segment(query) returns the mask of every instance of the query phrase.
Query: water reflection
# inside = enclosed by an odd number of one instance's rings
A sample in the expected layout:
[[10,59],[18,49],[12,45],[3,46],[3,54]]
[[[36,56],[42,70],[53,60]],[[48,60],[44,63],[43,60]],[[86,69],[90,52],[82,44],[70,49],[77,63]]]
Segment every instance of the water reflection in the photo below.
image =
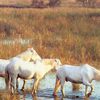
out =
[[[22,100],[89,100],[91,99],[87,97],[81,98],[73,98],[69,97],[71,98],[67,97],[69,98],[65,97],[64,98],[60,96],[61,97],[57,96],[52,98],[46,97],[41,97],[34,95],[35,96],[29,95],[24,94],[22,98],[19,99]],[[31,97],[31,98],[30,99],[30,97]]]
[[[16,100],[100,100],[100,82],[95,82],[95,81],[93,82],[94,86],[94,90],[91,96],[89,97],[91,98],[85,98],[84,96],[84,92],[85,90],[83,84],[82,87],[80,90],[81,91],[72,91],[71,88],[71,83],[67,82],[64,87],[65,93],[66,96],[63,98],[62,99],[61,91],[58,91],[57,95],[59,96],[55,97],[52,96],[55,84],[55,75],[50,73],[50,74],[47,75],[40,83],[39,90],[37,94],[37,96],[32,96],[30,91],[31,91],[34,81],[35,80],[31,81],[33,80],[28,80],[25,87],[25,92],[20,91],[20,90],[22,86],[23,81],[20,80],[19,83],[19,97],[21,98]],[[5,83],[4,79],[1,78],[0,81],[0,89],[4,89],[5,87]],[[4,96],[0,95],[0,96],[4,98]],[[7,100],[5,99],[0,99],[1,100]],[[10,98],[9,100],[11,100]],[[3,93],[4,95],[4,92]]]
[[[31,92],[28,91],[24,92],[20,92],[20,100],[94,100],[93,96],[92,98],[88,98],[83,96],[79,94],[80,95],[77,95],[78,91],[75,95],[73,92],[67,93],[65,97],[63,98],[60,91],[59,93],[58,91],[58,96],[55,97],[51,94],[53,94],[53,89],[52,88],[48,88],[48,89],[39,90],[37,94],[38,95],[32,95]],[[96,98],[94,99],[96,100]]]
[[[39,97],[35,95],[33,97],[31,94],[30,98],[31,96],[30,100],[64,100],[62,98],[58,97],[51,98]],[[22,100],[29,100],[29,97],[28,99],[27,95],[24,94],[22,98],[19,99]]]

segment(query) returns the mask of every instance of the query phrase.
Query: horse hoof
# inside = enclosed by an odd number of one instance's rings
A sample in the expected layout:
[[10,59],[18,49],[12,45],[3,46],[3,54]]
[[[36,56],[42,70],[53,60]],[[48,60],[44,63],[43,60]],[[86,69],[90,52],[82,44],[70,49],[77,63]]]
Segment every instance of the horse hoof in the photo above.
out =
[[30,93],[35,96],[36,96],[36,93],[34,92]]
[[89,93],[85,96],[90,97],[91,93]]
[[13,96],[15,93],[14,92],[10,92],[11,95]]
[[58,95],[54,93],[53,92],[53,96],[56,97]]
[[74,97],[79,98],[79,96],[76,96]]
[[24,91],[24,89],[21,89],[21,91]]

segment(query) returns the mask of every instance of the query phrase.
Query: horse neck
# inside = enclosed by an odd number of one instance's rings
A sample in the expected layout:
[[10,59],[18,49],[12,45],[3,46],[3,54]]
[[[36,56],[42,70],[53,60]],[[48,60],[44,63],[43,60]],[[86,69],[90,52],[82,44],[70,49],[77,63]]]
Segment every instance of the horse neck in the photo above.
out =
[[46,73],[52,70],[54,67],[53,65],[47,64],[49,65],[44,65],[45,73]]
[[31,55],[26,51],[22,53],[17,56],[17,57],[21,58],[21,59],[26,61],[30,61],[31,57]]
[[42,60],[43,64],[50,65],[51,65],[51,63],[52,59],[44,59]]

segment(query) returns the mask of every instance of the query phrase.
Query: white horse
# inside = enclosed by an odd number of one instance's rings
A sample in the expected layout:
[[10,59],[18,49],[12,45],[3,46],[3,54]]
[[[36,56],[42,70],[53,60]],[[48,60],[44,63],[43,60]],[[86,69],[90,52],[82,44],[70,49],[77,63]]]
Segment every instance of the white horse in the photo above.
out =
[[[7,66],[12,60],[16,58],[20,58],[26,61],[30,61],[31,60],[36,61],[37,59],[41,60],[41,58],[33,48],[28,48],[27,50],[20,54],[15,57],[12,58],[7,60],[3,59],[0,59],[0,77],[5,77],[5,70]],[[5,81],[6,81],[6,80],[5,79]]]
[[[56,60],[52,59],[46,58],[47,59],[42,59],[41,62],[42,63],[46,65],[50,65],[53,66],[53,62],[55,62],[55,60],[59,63],[60,66],[61,64],[61,63],[60,59],[55,59]],[[24,90],[25,84],[25,79],[24,82],[21,90]],[[37,61],[34,63],[39,63]],[[57,69],[57,68],[56,67],[56,69]]]
[[16,83],[19,83],[17,82],[16,82],[18,77],[24,79],[34,79],[34,84],[32,90],[32,94],[36,94],[38,87],[39,82],[45,75],[47,73],[51,70],[55,68],[56,66],[61,65],[61,62],[57,59],[52,59],[51,63],[53,64],[49,65],[51,64],[43,64],[41,59],[41,61],[36,61],[36,63],[23,61],[24,60],[19,60],[18,58],[14,60],[9,64],[8,65],[6,69],[6,71],[8,75],[9,83],[8,81],[9,85],[9,88],[11,88],[13,94],[15,92],[16,88]]
[[82,64],[84,65],[76,66],[68,65],[64,65],[59,68],[56,73],[56,82],[54,91],[53,95],[56,96],[56,91],[57,93],[58,89],[60,86],[61,84],[61,90],[63,97],[64,95],[63,87],[65,82],[65,81],[69,81],[75,83],[80,83],[86,86],[86,90],[88,85],[91,89],[91,90],[87,95],[86,91],[87,93],[87,89],[85,92],[85,96],[88,96],[88,98],[91,94],[93,90],[93,88],[91,82],[94,80],[100,81],[100,71],[94,68],[87,64]]

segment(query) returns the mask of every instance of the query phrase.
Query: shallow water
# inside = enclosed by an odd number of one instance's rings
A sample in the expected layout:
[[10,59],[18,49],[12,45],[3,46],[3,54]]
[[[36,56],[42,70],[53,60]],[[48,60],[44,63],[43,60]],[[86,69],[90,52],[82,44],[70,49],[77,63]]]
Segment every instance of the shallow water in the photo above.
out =
[[[24,93],[21,91],[20,90],[22,86],[23,81],[21,80],[19,80],[19,88],[20,100],[100,100],[100,82],[97,82],[93,81],[94,86],[94,90],[91,96],[89,97],[91,98],[84,98],[84,92],[85,90],[83,85],[81,85],[81,89],[78,91],[74,91],[73,93],[72,88],[72,87],[70,82],[65,83],[64,89],[65,91],[65,95],[66,95],[63,99],[60,91],[59,89],[58,94],[58,95],[55,99],[52,95],[55,84],[55,74],[53,73],[49,73],[51,74],[46,75],[44,79],[40,82],[39,88],[39,92],[38,90],[37,96],[32,97],[31,93],[29,92],[24,92]],[[29,80],[26,82],[25,89],[31,89],[34,82],[34,80]],[[0,89],[5,89],[5,83],[3,78],[0,78]],[[78,98],[75,97],[77,96]]]

